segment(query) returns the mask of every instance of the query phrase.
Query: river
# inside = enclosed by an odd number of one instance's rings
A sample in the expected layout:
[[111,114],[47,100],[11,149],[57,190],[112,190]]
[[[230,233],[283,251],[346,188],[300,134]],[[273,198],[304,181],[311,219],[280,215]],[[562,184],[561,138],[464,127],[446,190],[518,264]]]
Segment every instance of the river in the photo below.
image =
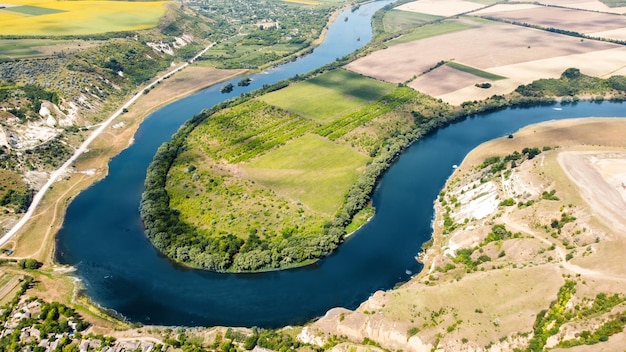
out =
[[224,100],[295,75],[309,72],[357,49],[371,39],[370,19],[373,13],[390,1],[362,5],[357,12],[345,11],[329,29],[325,42],[307,57],[255,76],[250,87],[236,87],[232,93],[222,94],[218,85],[166,106],[151,114],[138,129],[133,144],[110,162],[108,176],[78,195],[69,206],[63,226],[57,237],[57,261],[77,267],[76,274],[83,282],[88,296],[103,307],[114,310],[130,320],[147,324],[197,326],[214,325],[276,327],[306,322],[337,306],[355,308],[377,290],[389,289],[421,270],[421,266],[415,259],[422,243],[430,239],[433,202],[452,170],[452,165],[459,164],[468,152],[482,142],[513,132],[524,125],[557,118],[588,116],[625,116],[622,104],[588,102],[562,106],[504,110],[493,114],[475,116],[440,130],[410,147],[385,174],[374,193],[373,202],[377,210],[375,217],[328,257],[311,266],[283,271],[253,274],[222,274],[184,268],[172,263],[156,251],[144,234],[138,211],[146,170],[158,146],[168,140],[182,123],[201,110]]

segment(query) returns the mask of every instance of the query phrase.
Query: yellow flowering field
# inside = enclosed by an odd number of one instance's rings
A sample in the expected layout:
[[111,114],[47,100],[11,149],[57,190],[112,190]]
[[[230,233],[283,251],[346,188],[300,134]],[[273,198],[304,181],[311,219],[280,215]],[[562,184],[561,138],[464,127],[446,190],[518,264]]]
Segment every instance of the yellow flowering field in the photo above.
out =
[[166,9],[163,1],[139,2],[117,1],[60,1],[38,0],[0,0],[0,13],[0,35],[54,36],[63,35],[85,35],[109,32],[140,30],[156,26]]

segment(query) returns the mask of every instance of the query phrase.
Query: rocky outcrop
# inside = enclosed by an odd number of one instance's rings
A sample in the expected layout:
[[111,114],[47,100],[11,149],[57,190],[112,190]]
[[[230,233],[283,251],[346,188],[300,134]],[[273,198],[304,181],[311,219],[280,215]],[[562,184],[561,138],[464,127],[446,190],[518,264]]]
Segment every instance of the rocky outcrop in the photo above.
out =
[[408,336],[409,325],[404,322],[392,321],[379,314],[355,312],[342,308],[334,308],[327,312],[326,315],[305,330],[302,335],[306,336],[308,342],[317,344],[321,346],[320,342],[325,341],[334,336],[358,343],[366,340],[370,340],[386,349],[421,352],[422,351],[430,351],[433,346],[425,343],[417,336]]

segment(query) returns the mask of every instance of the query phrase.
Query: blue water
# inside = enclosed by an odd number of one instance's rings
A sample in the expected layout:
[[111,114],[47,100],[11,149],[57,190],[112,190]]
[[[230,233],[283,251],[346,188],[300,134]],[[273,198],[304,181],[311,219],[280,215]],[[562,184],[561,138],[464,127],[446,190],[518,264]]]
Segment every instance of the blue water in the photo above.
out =
[[177,325],[211,325],[275,327],[306,322],[337,306],[355,308],[377,289],[389,289],[398,283],[409,279],[408,271],[417,273],[422,267],[414,258],[419,252],[421,244],[430,238],[433,202],[455,164],[459,164],[467,153],[480,143],[512,132],[525,125],[551,119],[584,116],[625,116],[624,105],[608,103],[583,103],[563,106],[560,111],[547,107],[506,110],[491,114],[476,116],[442,129],[409,148],[385,174],[374,193],[373,202],[377,210],[376,216],[328,257],[309,267],[276,272],[253,274],[221,274],[183,268],[172,263],[157,252],[144,235],[138,210],[146,170],[158,146],[169,138],[182,123],[196,113],[224,99],[318,67],[334,60],[368,41],[367,30],[371,14],[389,2],[377,2],[362,6],[355,14],[348,11],[339,17],[350,16],[350,21],[338,21],[331,26],[326,42],[310,56],[267,73],[253,76],[253,84],[248,87],[238,87],[229,95],[223,95],[214,87],[160,109],[145,120],[136,134],[134,144],[111,161],[108,176],[76,197],[69,206],[63,227],[57,238],[57,258],[61,263],[74,265],[91,299],[106,308],[113,309],[130,320],[150,324]]

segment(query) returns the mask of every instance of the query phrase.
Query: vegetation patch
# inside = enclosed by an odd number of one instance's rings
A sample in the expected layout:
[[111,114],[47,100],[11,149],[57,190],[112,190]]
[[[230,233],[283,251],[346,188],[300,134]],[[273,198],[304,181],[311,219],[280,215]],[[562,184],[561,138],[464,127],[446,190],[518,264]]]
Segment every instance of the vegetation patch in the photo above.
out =
[[474,26],[470,24],[453,20],[448,20],[422,26],[411,32],[394,39],[388,43],[394,45],[406,43],[432,37],[440,36],[445,34],[464,30],[474,28]]
[[267,103],[323,123],[329,122],[342,115],[359,108],[393,91],[394,85],[368,78],[347,70],[339,69],[318,76],[311,79],[265,95],[260,98]]
[[0,169],[0,208],[5,214],[11,212],[20,213],[26,211],[32,200],[34,193],[27,183],[23,181],[20,175],[13,171]]
[[582,74],[578,68],[569,68],[563,72],[560,78],[556,79],[543,79],[537,80],[527,85],[522,85],[517,88],[516,92],[524,96],[536,97],[541,96],[566,96],[575,97],[576,95],[585,94],[603,95],[617,91],[623,92],[626,88],[626,77],[622,76],[615,76],[605,79],[589,76]]
[[[469,73],[476,76],[487,79],[492,80],[499,80],[507,78],[505,77],[494,74],[472,67],[453,61],[448,61],[450,62],[446,62],[446,65],[453,68],[463,72]],[[489,88],[490,86],[481,86],[481,88]]]
[[301,118],[296,115],[269,105],[259,100],[252,100],[247,102],[219,112],[213,115],[197,128],[190,137],[190,143],[200,146],[206,155],[217,161],[224,160],[233,163],[249,160],[262,154],[275,147],[283,144],[290,140],[301,136],[319,126],[316,122]]
[[49,8],[42,7],[36,6],[24,5],[22,6],[18,6],[8,7],[2,11],[8,11],[15,12],[26,15],[31,16],[35,16],[51,14],[62,12],[66,11]]
[[372,120],[377,117],[392,111],[397,108],[407,103],[417,96],[417,92],[407,87],[399,87],[391,93],[354,112],[345,115],[317,129],[316,133],[334,140],[341,137],[356,128]]
[[329,215],[334,214],[340,207],[349,188],[356,180],[369,158],[358,153],[347,147],[337,145],[323,138],[313,135],[306,135],[251,162],[245,166],[246,172],[251,179],[291,199],[297,200],[314,210]]
[[352,222],[346,227],[346,234],[350,234],[356,231],[368,221],[375,215],[375,209],[371,206],[367,206],[354,215]]
[[394,10],[387,11],[383,18],[383,28],[386,33],[394,33],[411,29],[425,24],[431,22],[442,19],[444,17],[421,13],[399,10]]

